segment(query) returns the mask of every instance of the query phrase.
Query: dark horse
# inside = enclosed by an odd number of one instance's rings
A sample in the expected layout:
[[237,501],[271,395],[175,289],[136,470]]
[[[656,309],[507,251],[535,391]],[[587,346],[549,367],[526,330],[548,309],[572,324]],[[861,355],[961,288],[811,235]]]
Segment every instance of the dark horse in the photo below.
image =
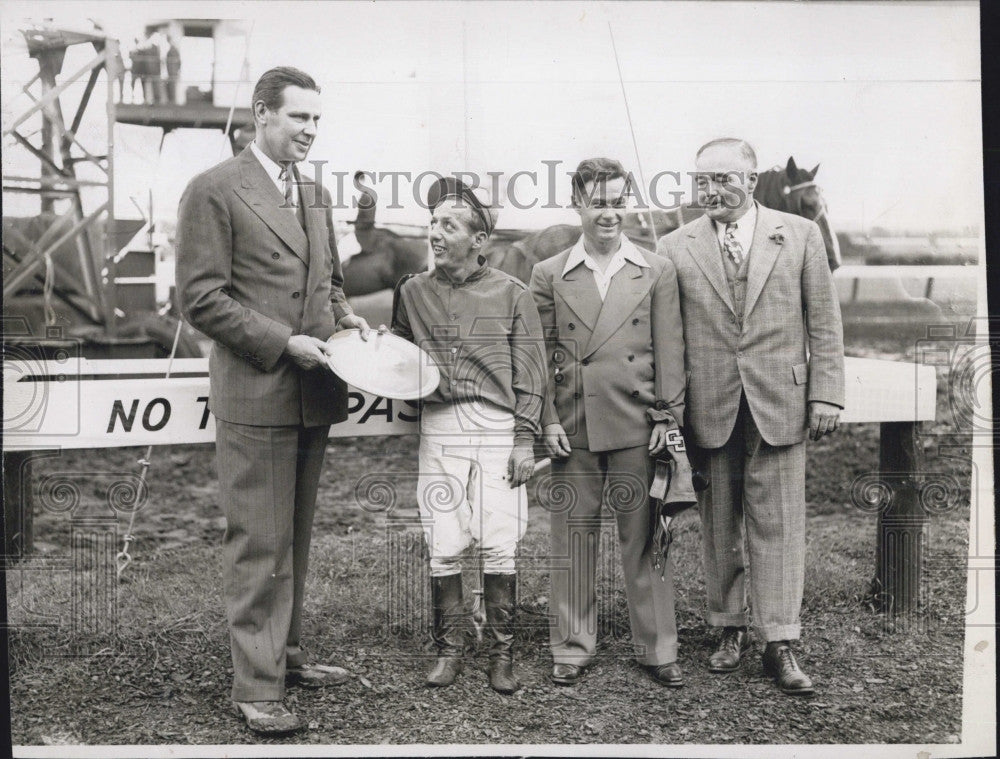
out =
[[[354,230],[363,251],[351,258],[344,267],[345,293],[349,296],[365,295],[394,286],[402,276],[427,269],[427,236],[403,236],[387,229],[374,227],[374,207],[370,205],[359,210]],[[809,171],[799,168],[792,157],[784,167],[777,167],[760,173],[754,196],[764,206],[798,215],[815,221],[821,230],[831,271],[841,264],[839,244],[829,222],[825,200],[815,180],[819,165]],[[527,282],[534,264],[560,252],[573,245],[581,235],[580,226],[560,224],[530,233],[514,230],[496,230],[485,252],[490,265]],[[674,210],[630,213],[626,217],[623,231],[635,244],[653,250],[656,240],[701,215],[703,211],[693,206],[685,206]],[[650,216],[655,227],[655,237],[650,228]]]

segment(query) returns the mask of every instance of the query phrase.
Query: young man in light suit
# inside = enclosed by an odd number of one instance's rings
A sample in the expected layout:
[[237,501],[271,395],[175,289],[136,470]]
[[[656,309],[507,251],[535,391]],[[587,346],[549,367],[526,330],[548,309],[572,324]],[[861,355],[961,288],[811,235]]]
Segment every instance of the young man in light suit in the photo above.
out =
[[234,674],[231,696],[251,729],[263,733],[289,732],[300,727],[299,719],[282,705],[286,684],[313,687],[343,683],[349,675],[342,667],[309,664],[300,644],[303,598],[317,488],[330,425],[346,418],[347,387],[326,365],[326,342],[338,328],[359,328],[368,335],[366,320],[354,315],[343,294],[341,269],[336,249],[329,192],[316,197],[319,184],[301,180],[294,164],[307,157],[321,112],[319,89],[311,76],[283,66],[264,73],[251,96],[257,137],[242,153],[193,178],[184,192],[179,207],[177,244],[179,289],[186,319],[214,341],[210,361],[210,408],[216,418],[220,500],[227,524],[224,542],[224,594],[229,624]]
[[734,672],[749,647],[744,532],[749,546],[750,594],[754,625],[766,644],[763,667],[786,694],[811,695],[814,686],[797,664],[789,642],[799,638],[805,555],[805,436],[815,440],[835,430],[844,400],[843,340],[839,305],[819,227],[809,220],[763,207],[755,202],[756,154],[744,140],[720,139],[702,146],[696,157],[700,200],[707,214],[661,239],[658,250],[676,266],[686,344],[688,439],[700,469],[708,475],[710,486],[699,494],[709,624],[724,628],[717,649],[709,659],[710,672]]
[[622,233],[627,195],[628,175],[619,162],[600,157],[581,162],[572,178],[573,202],[582,222],[583,236],[572,248],[534,266],[530,287],[541,317],[549,360],[548,390],[542,418],[544,440],[552,461],[553,486],[571,494],[569,506],[551,510],[551,605],[554,619],[550,632],[554,663],[550,679],[561,685],[578,683],[596,648],[595,575],[602,497],[606,490],[617,521],[635,655],[654,680],[665,686],[679,687],[684,683],[678,664],[672,569],[668,560],[663,575],[653,567],[653,521],[648,493],[655,471],[655,459],[682,422],[685,389],[684,346],[675,272],[670,261],[635,247]]

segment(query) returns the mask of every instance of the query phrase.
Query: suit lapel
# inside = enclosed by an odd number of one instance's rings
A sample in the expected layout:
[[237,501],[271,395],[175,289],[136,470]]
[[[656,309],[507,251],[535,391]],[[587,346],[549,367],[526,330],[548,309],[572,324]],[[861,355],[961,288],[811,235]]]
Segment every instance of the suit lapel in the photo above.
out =
[[308,243],[306,253],[306,259],[309,264],[308,277],[308,292],[313,293],[316,289],[314,279],[324,274],[329,277],[329,269],[323,266],[321,259],[326,250],[324,237],[327,233],[326,218],[326,210],[322,207],[313,208],[313,204],[323,206],[323,197],[315,198],[319,185],[299,185],[300,195],[300,202],[302,206]]
[[[244,150],[241,168],[242,187],[236,188],[236,192],[259,218],[289,247],[296,256],[308,264],[308,255],[309,239],[292,210],[280,207],[285,203],[283,197],[252,152],[248,148]],[[307,208],[306,213],[307,220],[311,214]]]
[[696,221],[688,235],[688,252],[694,260],[717,293],[730,310],[735,314],[735,310],[723,266],[717,237],[714,224],[708,216],[702,216]]
[[749,257],[747,279],[747,297],[745,311],[745,318],[750,315],[774,266],[782,247],[781,236],[774,233],[783,227],[780,219],[758,204],[758,218]]
[[584,357],[590,355],[603,345],[618,329],[642,301],[651,287],[651,277],[645,276],[647,270],[627,261],[624,267],[612,278],[591,337],[582,355]]
[[553,290],[567,305],[589,331],[593,331],[597,322],[601,307],[601,302],[597,288],[591,273],[584,265],[580,264],[562,277],[557,276],[553,283]]
[[307,261],[315,252],[322,251],[322,231],[325,227],[325,210],[322,206],[322,198],[316,198],[318,186],[315,182],[303,183],[297,168],[296,175],[299,182],[299,201],[302,209],[308,245],[305,252]]

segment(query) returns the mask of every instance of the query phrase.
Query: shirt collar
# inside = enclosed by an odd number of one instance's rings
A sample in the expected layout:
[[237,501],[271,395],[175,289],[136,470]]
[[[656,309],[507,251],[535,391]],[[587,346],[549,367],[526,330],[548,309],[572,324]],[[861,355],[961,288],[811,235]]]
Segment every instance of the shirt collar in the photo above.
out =
[[485,276],[489,270],[489,265],[485,262],[480,265],[480,268],[473,272],[461,282],[457,283],[450,279],[446,273],[441,268],[437,267],[433,270],[433,276],[440,282],[446,284],[459,286],[477,281]]
[[[649,266],[642,254],[638,249],[626,236],[622,234],[620,247],[612,259],[620,257],[624,260],[642,268],[648,268]],[[570,252],[562,272],[563,277],[576,266],[589,262],[594,265],[592,257],[587,253],[584,244],[584,237],[581,236]]]
[[261,164],[265,171],[275,184],[278,185],[283,181],[281,177],[283,170],[282,166],[277,163],[270,158],[257,146],[255,141],[250,141],[250,148],[253,153]]
[[[736,220],[739,229],[744,230],[754,230],[756,226],[757,214],[757,201],[755,200],[749,207],[743,216]],[[727,225],[726,223],[714,222],[716,229],[719,234],[724,234]]]

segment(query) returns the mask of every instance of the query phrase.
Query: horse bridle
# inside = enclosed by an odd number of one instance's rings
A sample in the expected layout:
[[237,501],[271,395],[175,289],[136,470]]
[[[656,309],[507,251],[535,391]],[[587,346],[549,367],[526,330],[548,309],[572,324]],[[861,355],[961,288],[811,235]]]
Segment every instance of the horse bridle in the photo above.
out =
[[[822,201],[820,211],[810,220],[817,222],[826,216],[827,210],[825,199],[822,194],[822,190],[813,180],[792,185],[785,185],[782,189],[782,194],[791,201],[792,194],[811,187],[815,188],[820,199]],[[801,216],[801,201],[796,203],[794,208],[788,208],[789,211]]]

